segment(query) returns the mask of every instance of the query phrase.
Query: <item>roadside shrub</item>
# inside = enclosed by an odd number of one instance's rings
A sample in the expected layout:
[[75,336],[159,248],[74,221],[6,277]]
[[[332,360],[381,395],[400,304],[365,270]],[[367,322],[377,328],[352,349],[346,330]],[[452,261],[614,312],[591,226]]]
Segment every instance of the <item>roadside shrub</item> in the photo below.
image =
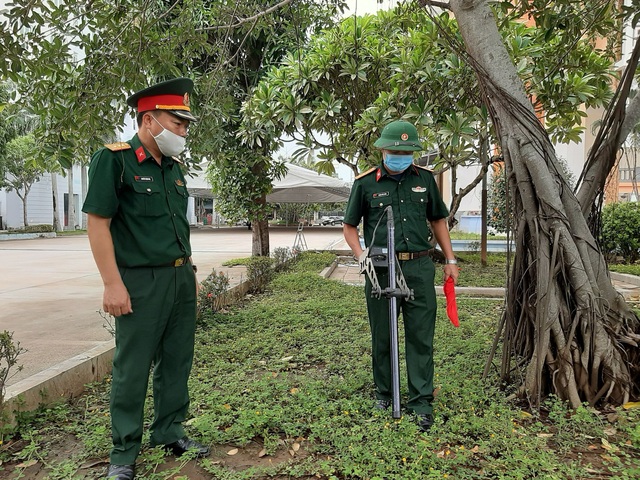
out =
[[198,319],[200,319],[203,313],[212,313],[218,310],[217,297],[228,290],[230,282],[229,277],[223,272],[217,272],[214,268],[212,271],[200,284],[198,295],[198,307],[197,311],[198,315]]
[[249,287],[250,292],[255,293],[260,293],[264,291],[267,285],[273,278],[275,273],[274,264],[274,259],[270,257],[256,256],[249,259],[246,264]]
[[601,247],[605,253],[611,256],[622,256],[627,263],[633,263],[640,259],[640,203],[634,202],[616,203],[607,205],[603,208],[602,217]]
[[22,228],[14,229],[9,230],[10,233],[44,233],[53,232],[53,226],[49,224],[40,224],[36,225],[29,225]]
[[279,247],[275,248],[273,252],[274,266],[276,272],[286,271],[291,264],[297,256],[293,250],[288,247]]
[[7,422],[7,414],[9,413],[4,411],[4,397],[7,381],[13,375],[12,370],[20,371],[23,366],[17,366],[18,358],[24,351],[19,342],[15,342],[13,338],[13,333],[5,330],[0,333],[0,445],[2,445],[4,439],[4,435],[10,431],[9,422]]

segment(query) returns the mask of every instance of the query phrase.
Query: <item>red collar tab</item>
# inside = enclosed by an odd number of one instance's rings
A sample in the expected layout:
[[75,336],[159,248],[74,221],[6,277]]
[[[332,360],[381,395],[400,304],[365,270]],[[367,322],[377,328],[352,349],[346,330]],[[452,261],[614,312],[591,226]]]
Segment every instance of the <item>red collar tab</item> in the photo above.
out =
[[376,172],[376,182],[379,181],[382,176],[382,170],[380,166]]
[[135,152],[138,162],[141,163],[147,158],[147,155],[145,151],[143,146],[140,146]]
[[189,95],[187,94],[182,95],[168,94],[161,95],[158,95],[145,97],[138,100],[138,112],[142,112],[152,110],[183,110],[190,111],[189,100]]

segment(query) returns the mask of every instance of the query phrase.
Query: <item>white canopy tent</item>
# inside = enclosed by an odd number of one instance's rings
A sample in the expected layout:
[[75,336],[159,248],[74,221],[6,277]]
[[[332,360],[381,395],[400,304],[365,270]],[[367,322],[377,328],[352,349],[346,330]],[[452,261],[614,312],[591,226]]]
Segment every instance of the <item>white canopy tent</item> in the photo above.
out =
[[[272,203],[335,203],[348,201],[350,189],[344,181],[293,164],[287,163],[287,173],[283,178],[274,182],[273,190],[267,197],[267,202]],[[187,188],[192,197],[213,198],[210,184],[202,174],[194,177],[187,177]]]
[[274,182],[273,190],[267,197],[267,202],[272,203],[335,203],[348,201],[350,189],[343,180],[337,179],[287,162],[287,172],[283,179]]

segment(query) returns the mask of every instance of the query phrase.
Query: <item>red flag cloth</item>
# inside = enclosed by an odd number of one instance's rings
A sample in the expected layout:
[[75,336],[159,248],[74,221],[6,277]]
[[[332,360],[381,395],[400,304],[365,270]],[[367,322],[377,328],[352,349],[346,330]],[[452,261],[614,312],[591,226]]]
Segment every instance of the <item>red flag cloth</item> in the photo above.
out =
[[448,277],[448,278],[443,287],[447,305],[446,306],[447,314],[451,322],[455,327],[459,327],[459,321],[456,300],[455,294],[454,281],[452,277]]

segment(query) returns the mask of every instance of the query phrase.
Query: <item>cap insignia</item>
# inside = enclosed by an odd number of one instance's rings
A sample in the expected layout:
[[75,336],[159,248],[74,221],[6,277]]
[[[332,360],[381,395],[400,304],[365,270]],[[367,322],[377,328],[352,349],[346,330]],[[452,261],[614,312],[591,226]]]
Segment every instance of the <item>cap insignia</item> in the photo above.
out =
[[406,133],[404,133],[401,135],[401,139],[404,141],[407,141],[409,137],[410,136]]

